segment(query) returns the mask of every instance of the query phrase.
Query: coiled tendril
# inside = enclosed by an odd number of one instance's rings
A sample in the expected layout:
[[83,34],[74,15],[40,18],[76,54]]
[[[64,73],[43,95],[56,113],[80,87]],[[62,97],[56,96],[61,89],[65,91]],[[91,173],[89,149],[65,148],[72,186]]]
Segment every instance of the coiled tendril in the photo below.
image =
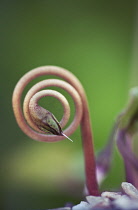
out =
[[[89,194],[94,195],[98,195],[98,189],[95,171],[95,163],[93,147],[91,126],[88,107],[87,100],[84,90],[81,84],[77,78],[70,72],[62,68],[54,66],[43,66],[32,70],[24,75],[19,81],[16,86],[13,93],[12,103],[15,116],[17,122],[22,131],[31,138],[38,141],[53,142],[62,140],[66,137],[55,135],[48,135],[41,131],[32,119],[35,115],[36,111],[37,111],[41,114],[46,111],[44,108],[38,106],[37,102],[41,98],[47,96],[52,96],[56,98],[61,102],[64,109],[64,114],[60,123],[61,129],[67,124],[70,114],[70,108],[68,103],[65,97],[60,93],[56,91],[52,90],[45,90],[39,91],[42,89],[47,87],[54,86],[62,88],[70,94],[73,99],[75,106],[75,115],[73,121],[68,128],[63,131],[65,135],[69,136],[75,131],[80,123],[81,127],[83,146],[85,163],[86,181],[86,185],[88,189]],[[38,77],[44,75],[52,75],[57,76],[65,80],[65,81],[57,79],[52,79],[44,80],[38,83],[31,88],[26,95],[24,100],[23,107],[23,113],[21,106],[21,97],[25,87],[29,82]]]

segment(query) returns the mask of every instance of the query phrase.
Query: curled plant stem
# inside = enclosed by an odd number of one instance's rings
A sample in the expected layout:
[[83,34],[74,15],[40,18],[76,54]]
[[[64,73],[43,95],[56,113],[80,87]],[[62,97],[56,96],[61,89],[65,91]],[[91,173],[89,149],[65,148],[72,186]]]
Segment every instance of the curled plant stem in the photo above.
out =
[[[72,134],[75,131],[79,124],[81,125],[81,129],[83,146],[85,165],[86,180],[86,184],[88,191],[90,195],[99,195],[98,188],[96,177],[95,163],[93,143],[93,139],[92,135],[90,119],[88,105],[86,95],[82,86],[78,79],[70,72],[62,68],[54,66],[43,66],[32,70],[24,75],[19,81],[16,86],[14,90],[12,102],[13,108],[17,123],[22,130],[27,135],[31,138],[38,141],[52,142],[59,141],[65,139],[65,136],[50,135],[46,135],[40,130],[38,128],[33,121],[30,114],[29,106],[32,96],[42,89],[47,87],[54,86],[62,88],[68,92],[72,97],[74,101],[75,107],[75,115],[73,121],[68,128],[64,130],[64,134],[68,136]],[[64,114],[60,124],[62,128],[66,125],[69,117],[70,111],[68,103],[64,97],[57,91],[55,95],[51,89],[48,94],[45,89],[45,92],[41,93],[41,97],[44,97],[48,95],[56,97],[61,102],[64,109]],[[51,79],[42,81],[33,86],[28,92],[25,98],[23,108],[23,113],[21,106],[21,97],[25,87],[29,82],[38,77],[44,75],[52,75],[57,76],[65,80],[64,81],[57,79]]]

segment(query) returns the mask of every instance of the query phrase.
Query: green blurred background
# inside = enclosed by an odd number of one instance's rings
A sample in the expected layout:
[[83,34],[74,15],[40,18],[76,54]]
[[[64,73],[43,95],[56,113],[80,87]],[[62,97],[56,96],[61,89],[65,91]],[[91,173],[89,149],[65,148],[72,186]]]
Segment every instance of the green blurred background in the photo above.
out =
[[[126,103],[129,89],[138,74],[133,74],[132,64],[136,11],[136,1],[111,1],[107,0],[103,1],[89,0],[84,1],[72,0],[68,1],[60,0],[23,1],[7,0],[1,1],[1,64],[1,75],[0,79],[1,89],[1,102],[2,106],[1,113],[1,145],[0,149],[1,175],[0,183],[1,189],[1,204],[0,209],[9,210],[28,210],[52,208],[64,206],[66,202],[78,203],[83,199],[84,173],[83,157],[81,143],[80,131],[79,129],[70,137],[75,141],[72,143],[67,140],[56,143],[42,143],[31,140],[20,130],[16,123],[12,110],[11,100],[13,90],[18,80],[27,72],[33,68],[45,65],[57,65],[68,69],[78,77],[85,89],[88,98],[95,142],[95,152],[99,151],[105,144],[117,114],[119,113]],[[116,150],[111,172],[102,185],[100,190],[114,190],[119,188],[120,184],[124,179],[123,165],[121,157]],[[50,98],[48,100],[40,102],[54,113],[59,120],[62,115],[62,110],[59,103],[55,100]],[[73,104],[71,100],[71,106],[73,110]],[[54,104],[53,108],[50,104]]]

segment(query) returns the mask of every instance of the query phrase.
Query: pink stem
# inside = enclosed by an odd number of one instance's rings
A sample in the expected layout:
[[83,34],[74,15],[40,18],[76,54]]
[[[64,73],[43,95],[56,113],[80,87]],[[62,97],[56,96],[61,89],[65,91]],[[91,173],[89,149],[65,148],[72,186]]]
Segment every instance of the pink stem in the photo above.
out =
[[[58,76],[62,78],[67,81],[70,85],[63,84],[63,89],[66,85],[66,87],[67,92],[70,91],[70,95],[74,97],[76,109],[76,113],[78,113],[78,114],[74,121],[69,128],[65,133],[67,135],[73,133],[75,128],[77,128],[77,124],[81,119],[81,125],[82,139],[84,155],[85,167],[86,180],[86,184],[88,191],[89,195],[93,195],[94,196],[99,195],[98,186],[96,176],[96,167],[95,163],[94,150],[92,134],[90,119],[89,111],[85,92],[81,84],[77,78],[70,72],[62,68],[53,66],[43,66],[45,67],[40,67],[33,70],[24,75],[17,84],[14,91],[13,96],[13,106],[14,112],[17,122],[20,127],[27,135],[36,140],[41,141],[45,141],[49,142],[58,141],[65,138],[63,137],[53,136],[51,136],[40,133],[38,133],[30,128],[26,123],[26,121],[24,120],[20,104],[21,96],[24,89],[27,84],[32,80],[39,76],[46,75],[53,75]],[[59,86],[57,81],[56,84],[54,83],[55,86]],[[82,106],[82,112],[78,111]],[[39,89],[41,87],[39,87],[35,89]],[[74,87],[76,89],[71,89]],[[79,101],[80,99],[81,97],[81,101]],[[72,85],[73,87],[69,86]],[[34,90],[31,91],[34,92]]]

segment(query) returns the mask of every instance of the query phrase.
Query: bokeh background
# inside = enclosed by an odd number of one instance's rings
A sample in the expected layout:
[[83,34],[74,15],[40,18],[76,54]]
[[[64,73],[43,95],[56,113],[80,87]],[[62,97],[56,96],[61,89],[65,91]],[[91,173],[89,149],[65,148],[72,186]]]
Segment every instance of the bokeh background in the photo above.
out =
[[[105,0],[105,1],[88,0],[84,1],[72,0],[68,1],[60,0],[37,0],[29,1],[3,0],[0,5],[1,15],[0,21],[1,41],[1,64],[0,89],[1,117],[0,126],[1,130],[0,151],[1,175],[0,181],[1,197],[0,209],[9,210],[30,210],[51,208],[55,208],[63,206],[68,202],[78,204],[83,197],[84,179],[84,168],[80,132],[79,128],[71,137],[74,141],[74,144],[66,140],[56,143],[42,143],[31,140],[20,130],[16,123],[12,110],[12,106],[11,102],[13,90],[18,80],[28,71],[36,67],[46,65],[57,65],[68,69],[78,77],[85,89],[88,98],[95,142],[94,143],[96,153],[104,147],[113,124],[118,114],[126,104],[130,87],[137,84],[136,55],[136,31],[137,1],[120,0],[114,1]],[[116,149],[111,170],[107,178],[101,186],[100,190],[115,190],[119,188],[120,184],[124,179],[124,172],[122,160]],[[62,110],[59,103],[54,99],[50,98],[48,100],[40,102],[56,115],[59,121],[62,115]],[[73,110],[73,103],[71,100],[71,107]]]

